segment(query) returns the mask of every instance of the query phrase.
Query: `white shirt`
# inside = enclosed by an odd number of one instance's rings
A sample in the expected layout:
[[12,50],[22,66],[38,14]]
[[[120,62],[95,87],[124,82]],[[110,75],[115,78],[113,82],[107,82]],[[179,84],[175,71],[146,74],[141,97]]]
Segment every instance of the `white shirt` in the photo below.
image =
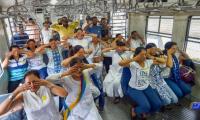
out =
[[54,101],[53,96],[50,91],[49,88],[45,87],[46,86],[41,86],[35,94],[35,92],[31,92],[30,90],[23,92],[23,95],[24,107],[28,120],[62,120],[62,117],[59,112],[58,107],[57,109]]
[[92,37],[85,37],[81,40],[77,40],[79,39],[73,38],[68,40],[68,43],[73,46],[73,47],[77,45],[81,45],[85,50],[89,49],[89,44],[92,40]]
[[52,35],[52,30],[49,29],[47,30],[46,31],[44,27],[41,32],[42,32],[43,40],[44,44],[48,44],[50,39],[51,39]]
[[130,63],[130,67],[131,75],[132,75],[130,80],[129,82],[129,86],[132,88],[134,88],[138,90],[142,90],[146,89],[149,85],[149,78],[150,68],[153,63],[153,60],[146,60],[145,63],[145,65],[143,69],[137,62],[132,62]]
[[28,62],[29,66],[28,69],[35,70],[39,70],[45,67],[46,67],[46,65],[43,61],[43,55],[42,55],[38,53],[36,53],[36,55],[34,57],[30,58],[28,58]]
[[93,51],[90,56],[92,57],[97,56],[101,56],[103,45],[101,43],[97,43],[96,48],[93,43],[90,43],[89,46],[89,48],[93,49]]
[[134,48],[141,47],[142,43],[140,39],[131,39],[130,46],[132,48]]
[[126,51],[121,54],[117,53],[116,50],[112,50],[108,52],[103,53],[105,54],[103,55],[107,57],[112,57],[112,65],[110,65],[110,70],[115,72],[116,73],[120,73],[121,75],[122,69],[122,68],[119,64],[120,61],[124,59],[130,59],[130,56],[134,53],[130,51]]

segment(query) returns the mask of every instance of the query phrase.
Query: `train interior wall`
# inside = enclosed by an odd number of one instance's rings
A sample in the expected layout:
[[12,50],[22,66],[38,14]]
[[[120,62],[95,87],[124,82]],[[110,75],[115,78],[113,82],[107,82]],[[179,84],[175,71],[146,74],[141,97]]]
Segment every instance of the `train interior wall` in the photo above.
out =
[[[172,40],[178,43],[179,48],[184,49],[185,37],[187,29],[187,27],[188,19],[190,15],[180,14],[182,15],[173,15],[174,17],[173,29]],[[147,16],[142,14],[129,13],[128,16],[128,31],[130,34],[130,31],[136,30],[142,35],[145,37],[146,36]],[[5,55],[6,51],[8,51],[8,43],[5,30],[5,25],[3,20],[0,20],[0,55],[2,58],[3,59]],[[199,63],[195,63],[197,69],[196,74],[196,84],[193,88],[190,98],[192,98],[194,101],[199,100],[200,100],[200,94],[197,92],[200,91],[200,76],[199,78],[200,72],[200,65]],[[7,82],[8,76],[7,78],[7,73],[5,70],[3,77],[0,78],[0,94],[8,92],[7,91]],[[40,15],[37,15],[38,19],[43,20],[43,18],[44,18],[42,14],[38,14]]]

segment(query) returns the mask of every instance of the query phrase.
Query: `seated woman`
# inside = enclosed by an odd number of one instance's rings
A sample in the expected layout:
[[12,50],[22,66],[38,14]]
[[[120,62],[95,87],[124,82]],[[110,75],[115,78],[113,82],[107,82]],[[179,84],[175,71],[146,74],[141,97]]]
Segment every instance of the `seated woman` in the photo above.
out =
[[[102,111],[103,111],[105,101],[104,96],[102,82],[97,76],[96,72],[98,72],[98,70],[102,68],[102,64],[99,64],[99,67],[96,69],[95,69],[93,74],[91,74],[92,82],[94,83],[95,87],[97,87],[100,92],[100,95],[97,96],[97,95],[96,91],[94,91],[92,92],[95,99],[95,101],[98,97],[99,100],[99,110]],[[78,58],[82,59],[82,60],[85,64],[89,64],[89,63],[85,57],[87,53],[85,51],[83,47],[79,45],[76,46],[75,46],[71,49],[70,53],[70,57],[66,58],[68,59],[63,60],[61,64],[63,65],[61,66],[68,67],[69,67],[70,63],[74,58]],[[91,89],[93,90],[94,86],[93,88],[93,85]]]
[[0,115],[4,114],[17,104],[19,103],[23,103],[24,106],[23,106],[27,116],[28,120],[62,120],[62,117],[59,112],[54,102],[53,95],[51,94],[57,95],[62,97],[66,97],[67,96],[67,92],[64,88],[57,86],[52,83],[45,80],[41,80],[39,75],[38,71],[33,70],[28,72],[27,72],[24,77],[25,83],[17,87],[17,88],[4,102],[0,104]]
[[146,60],[146,52],[145,48],[141,47],[137,47],[139,48],[136,48],[134,56],[132,59],[123,60],[118,64],[121,66],[125,67],[129,67],[131,72],[131,78],[129,82],[129,85],[127,93],[128,95],[132,100],[133,101],[135,101],[137,105],[135,109],[133,107],[132,112],[132,116],[135,120],[137,114],[140,118],[146,118],[146,114],[150,112],[154,112],[158,111],[161,107],[162,106],[162,102],[159,96],[155,90],[150,86],[149,79],[149,74],[151,65],[156,64],[161,64],[165,63],[165,60],[156,58],[153,60]]
[[106,46],[104,42],[101,41],[98,37],[94,36],[92,39],[92,41],[89,45],[89,47],[92,51],[92,52],[87,58],[87,59],[89,62],[90,63],[97,63],[102,62],[103,58],[102,60],[102,51],[105,47]]
[[43,55],[39,53],[35,53],[35,51],[37,48],[36,43],[34,39],[29,39],[27,42],[27,48],[25,50],[26,53],[28,51],[29,53],[27,54],[31,54],[31,57],[27,59],[28,61],[28,66],[29,64],[28,69],[31,70],[38,70],[39,74],[40,74],[40,78],[44,79],[48,76],[47,71],[46,65],[43,61]]
[[179,62],[176,56],[175,55],[176,51],[177,53],[177,44],[174,42],[169,42],[165,44],[165,48],[164,53],[167,55],[169,60],[168,59],[169,64],[168,62],[168,67],[172,68],[171,69],[171,74],[169,78],[164,80],[167,82],[167,83],[177,96],[178,97],[180,98],[190,93],[191,93],[191,86],[183,81],[182,79],[181,81],[180,71],[180,67]]
[[188,53],[182,52],[184,51],[179,50],[180,54],[179,59],[180,67],[180,71],[181,79],[185,81],[185,82],[190,84],[191,86],[195,85],[195,74],[196,74],[195,70],[196,70],[195,66],[193,62],[187,54]]
[[47,44],[43,45],[36,49],[36,53],[40,53],[42,54],[46,53],[48,58],[47,71],[47,72],[49,75],[52,74],[61,72],[65,69],[61,66],[61,63],[63,59],[62,52],[65,48],[66,47],[65,45],[67,44],[61,45],[59,44],[62,42],[58,42],[54,39],[50,39],[49,42],[49,44]]
[[70,63],[70,67],[67,72],[62,73],[53,75],[48,77],[49,80],[61,80],[65,83],[63,83],[64,86],[67,90],[69,94],[68,95],[66,98],[64,105],[64,120],[102,120],[101,116],[99,114],[94,102],[90,88],[90,85],[89,85],[91,81],[88,78],[92,72],[91,69],[85,69],[90,67],[94,68],[95,66],[96,65],[83,64],[83,63],[82,59],[78,58],[73,58]]
[[139,35],[137,31],[132,31],[130,36],[127,41],[127,46],[128,44],[131,48],[135,48],[144,46],[145,44],[144,38],[140,35]]
[[75,28],[74,34],[75,32],[75,36],[72,38],[66,39],[69,44],[73,47],[77,45],[81,45],[86,51],[89,50],[89,43],[91,43],[92,39],[92,37],[90,36],[86,36],[82,29],[80,28],[76,29]]
[[[132,49],[130,49],[126,47],[124,42],[120,41],[116,41],[116,48],[109,48],[105,49],[102,51],[104,56],[111,57],[112,57],[112,62],[113,60],[111,67],[110,65],[110,69],[103,82],[104,90],[109,97],[113,97],[115,98],[114,101],[115,104],[119,103],[120,99],[120,97],[123,97],[123,95],[120,82],[122,74],[122,67],[118,65],[120,61],[126,59],[130,59],[131,55],[133,54]],[[134,52],[134,49],[133,50]]]
[[5,58],[2,64],[2,68],[4,69],[7,68],[8,70],[9,79],[8,84],[8,91],[9,93],[14,91],[22,81],[24,76],[27,71],[28,67],[27,56],[20,53],[20,49],[19,46],[15,45],[12,45],[9,49],[9,53],[7,53]]
[[[164,104],[164,105],[168,105],[172,103],[177,103],[178,101],[178,99],[176,95],[175,94],[167,84],[164,80],[164,79],[161,73],[162,73],[162,70],[165,69],[166,65],[165,64],[161,65],[159,65],[155,64],[150,67],[150,77],[149,82],[150,80],[150,86],[157,91]],[[160,50],[159,51],[154,43],[148,43],[146,46],[147,54],[147,58],[150,59],[155,59],[155,58],[159,59],[163,59],[163,58],[165,59]]]

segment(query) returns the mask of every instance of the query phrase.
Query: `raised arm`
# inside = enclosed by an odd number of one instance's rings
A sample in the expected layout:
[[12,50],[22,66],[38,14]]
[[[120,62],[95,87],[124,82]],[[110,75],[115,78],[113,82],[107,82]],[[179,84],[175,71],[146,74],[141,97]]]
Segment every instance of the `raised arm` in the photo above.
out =
[[153,63],[156,64],[165,64],[166,63],[166,59],[163,57],[154,57],[153,59]]
[[80,23],[80,21],[74,21],[76,22],[72,22],[70,25],[71,28],[73,29],[77,28]]
[[125,50],[128,51],[135,52],[135,48],[131,48],[125,47]]
[[18,104],[23,102],[23,97],[22,92],[26,90],[28,90],[28,86],[24,84],[18,87],[17,88],[13,93],[11,93],[9,97],[0,104],[0,115],[4,114],[14,107]]
[[137,33],[138,38],[139,38],[144,45],[145,45],[145,43],[144,39],[141,35]]
[[90,26],[91,24],[92,26],[92,22],[91,22],[85,26],[83,30],[87,32],[89,31],[87,31]]
[[129,46],[130,47],[131,40],[131,36],[130,35],[126,43],[128,47]]
[[31,58],[35,56],[35,53],[31,51],[27,51],[23,49],[22,50],[21,48],[20,53],[24,54],[29,58]]
[[174,67],[173,66],[173,59],[172,55],[173,51],[174,50],[170,49],[168,50],[167,51],[167,59],[166,66],[170,68]]
[[9,64],[9,60],[12,54],[13,53],[10,52],[6,53],[4,61],[2,63],[2,67],[3,69],[7,68],[8,64]]
[[78,58],[80,56],[77,54],[74,55],[65,59],[61,62],[61,65],[64,67],[68,67],[68,66],[70,63],[74,58]]
[[45,48],[49,47],[49,44],[46,44],[42,45],[34,51],[37,53],[39,53],[43,54],[45,50]]
[[116,47],[116,43],[117,39],[116,38],[113,42],[112,40],[111,47],[115,47],[114,48]]
[[104,48],[102,51],[102,53],[108,52],[115,49],[114,47],[109,47],[111,48]]
[[53,93],[55,95],[62,97],[66,97],[68,94],[66,90],[62,87],[56,85],[49,81],[45,80],[40,80],[41,85],[45,86],[49,88],[52,94]]
[[190,59],[189,55],[185,52],[181,50],[179,50],[181,54],[183,60]]
[[62,66],[67,67],[74,58],[77,58],[74,56],[70,56],[72,57],[69,57],[63,60],[61,63]]
[[130,63],[134,61],[134,59],[125,59],[119,62],[119,64],[120,66],[125,67],[130,67]]

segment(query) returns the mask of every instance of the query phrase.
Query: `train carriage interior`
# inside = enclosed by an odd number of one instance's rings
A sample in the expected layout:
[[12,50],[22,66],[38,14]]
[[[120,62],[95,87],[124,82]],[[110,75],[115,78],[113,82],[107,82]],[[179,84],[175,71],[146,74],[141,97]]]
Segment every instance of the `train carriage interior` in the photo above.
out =
[[[88,120],[200,120],[200,0],[0,0],[0,120]],[[46,94],[53,94],[53,96],[49,95],[50,103],[52,98],[57,109],[55,110],[44,109],[44,101],[48,101],[46,96],[38,97],[39,92],[34,92],[35,89],[43,94],[42,89],[48,89]],[[85,66],[95,70],[88,76],[79,71],[85,71]],[[39,78],[36,86],[33,80],[28,86],[27,81],[33,77]],[[162,74],[165,69],[170,71],[167,78]],[[30,110],[37,107],[43,109],[37,113]],[[61,117],[56,116],[53,112],[57,110]],[[37,96],[40,102],[36,102],[33,96]],[[34,71],[38,71],[39,75],[38,77]],[[175,46],[175,51],[173,54],[173,46]],[[76,78],[81,80],[73,82]],[[88,84],[89,79],[92,85]],[[78,78],[76,74],[81,74]],[[84,53],[79,52],[83,49]],[[16,54],[20,57],[15,58]],[[57,79],[52,82],[51,79]],[[34,105],[40,105],[34,108]],[[71,100],[71,104],[67,105]],[[94,103],[93,107],[89,107]]]

